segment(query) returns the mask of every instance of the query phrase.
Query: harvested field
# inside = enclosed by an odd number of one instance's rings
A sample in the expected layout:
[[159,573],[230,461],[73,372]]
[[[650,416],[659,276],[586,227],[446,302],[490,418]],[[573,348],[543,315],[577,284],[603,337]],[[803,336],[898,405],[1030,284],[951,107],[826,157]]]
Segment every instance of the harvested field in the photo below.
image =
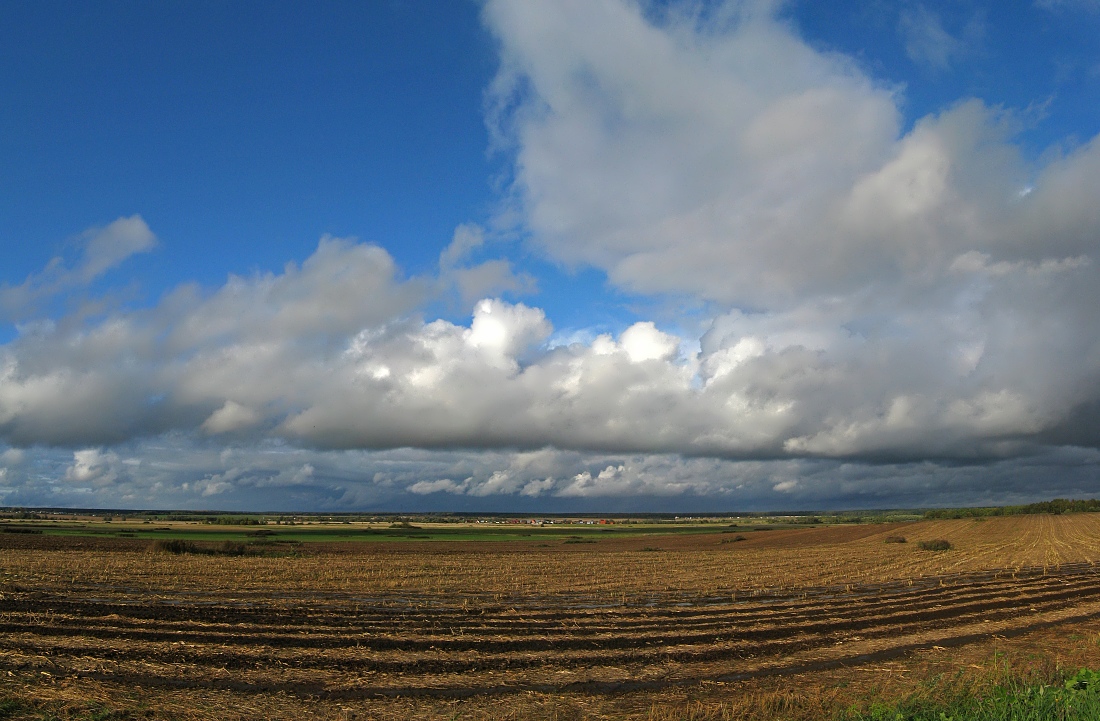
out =
[[[126,538],[78,549],[81,539],[24,534],[0,534],[0,673],[24,692],[49,695],[49,689],[123,689],[150,698],[177,692],[227,694],[241,708],[264,699],[291,699],[329,714],[336,706],[367,715],[448,704],[491,716],[522,699],[568,695],[625,698],[723,685],[733,695],[741,684],[774,677],[805,677],[861,665],[903,662],[921,649],[951,649],[1086,623],[1100,615],[1100,517],[1081,514],[746,532],[744,542],[722,543],[724,533],[616,539],[577,545],[454,543],[316,544],[295,556],[245,557],[154,554]],[[949,540],[950,551],[922,551],[919,540]],[[884,542],[900,534],[908,543]]]

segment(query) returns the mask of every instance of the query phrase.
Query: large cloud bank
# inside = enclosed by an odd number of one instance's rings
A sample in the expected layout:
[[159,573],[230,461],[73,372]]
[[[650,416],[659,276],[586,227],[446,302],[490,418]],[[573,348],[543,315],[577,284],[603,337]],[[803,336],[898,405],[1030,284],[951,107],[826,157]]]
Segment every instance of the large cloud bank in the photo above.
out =
[[732,5],[709,17],[670,14],[654,21],[632,3],[488,3],[484,13],[501,42],[503,63],[492,94],[499,143],[510,143],[516,155],[513,201],[535,244],[562,262],[596,265],[620,286],[637,292],[685,294],[728,308],[702,337],[697,378],[705,396],[723,397],[730,421],[712,427],[732,449],[832,455],[992,454],[1018,451],[1020,441],[1068,438],[1094,445],[1100,438],[1094,414],[1099,388],[1096,251],[1100,248],[1100,139],[1037,163],[1026,163],[1012,141],[1013,115],[968,99],[901,132],[897,96],[868,78],[848,59],[813,50],[768,12]]
[[[425,318],[421,309],[447,285],[464,297],[525,287],[503,259],[468,268],[463,253],[483,239],[466,227],[442,256],[438,278],[405,279],[383,248],[327,237],[307,260],[274,274],[230,278],[219,290],[181,287],[150,308],[29,323],[0,352],[0,439],[10,447],[0,485],[28,478],[22,447],[72,448],[63,479],[86,490],[128,484],[153,499],[152,484],[179,489],[182,474],[144,470],[113,448],[170,441],[205,459],[185,490],[207,496],[242,488],[314,485],[327,463],[329,503],[357,502],[347,454],[368,453],[373,482],[420,494],[533,497],[726,492],[747,485],[778,493],[804,490],[803,498],[848,497],[875,484],[851,469],[867,462],[915,464],[891,476],[927,478],[921,463],[1001,463],[1043,454],[1094,469],[1100,434],[1100,279],[1096,261],[1100,243],[1100,138],[1029,163],[1013,143],[1013,114],[969,99],[903,130],[896,95],[845,58],[814,50],[768,11],[734,6],[707,14],[647,13],[628,1],[487,2],[484,21],[500,43],[501,69],[487,96],[494,142],[514,159],[513,185],[496,224],[513,223],[541,253],[564,264],[595,266],[625,292],[693,298],[712,310],[673,329],[646,320],[580,342],[560,343],[542,309],[493,297],[476,301],[466,324]],[[90,237],[85,265],[0,289],[9,307],[96,276],[155,242],[139,217]],[[202,448],[260,448],[270,443],[285,465],[239,464]],[[402,474],[379,469],[401,448],[431,449],[450,458],[438,468],[423,455]],[[817,479],[817,463],[831,463],[832,481]]]
[[[1010,285],[1013,303],[1032,302],[1028,310],[989,306],[988,295],[946,317],[935,308],[917,308],[871,336],[844,327],[843,300],[771,314],[726,313],[716,318],[701,339],[675,337],[646,320],[583,344],[553,345],[551,325],[541,310],[492,298],[477,302],[468,326],[413,315],[426,283],[399,279],[389,254],[379,247],[326,238],[311,257],[277,275],[234,278],[212,295],[182,287],[149,311],[116,314],[97,322],[30,326],[0,355],[0,433],[15,446],[108,444],[171,431],[234,439],[277,437],[298,445],[332,449],[387,448],[542,448],[747,458],[823,456],[860,459],[989,458],[1019,453],[1055,432],[1094,387],[1095,341],[1072,332],[1089,326],[1083,308],[1075,325],[1072,314],[1074,279],[1092,274],[1084,262],[994,270],[985,260],[978,271],[989,285]],[[1066,307],[1050,307],[1053,293]]]

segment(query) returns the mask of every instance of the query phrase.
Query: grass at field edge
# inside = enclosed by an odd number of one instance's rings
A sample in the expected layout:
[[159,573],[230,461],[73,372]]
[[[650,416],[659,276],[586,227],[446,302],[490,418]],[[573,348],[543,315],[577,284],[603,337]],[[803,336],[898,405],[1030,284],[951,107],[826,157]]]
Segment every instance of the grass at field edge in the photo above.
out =
[[[1024,684],[1011,679],[980,696],[960,695],[953,698],[932,700],[915,696],[898,702],[888,703],[879,702],[862,711],[840,710],[833,715],[834,721],[1005,721],[1066,721],[1078,719],[1100,719],[1100,674],[1083,670],[1060,684]],[[0,721],[117,721],[148,718],[164,718],[153,712],[115,709],[95,703],[71,705],[27,700],[10,697],[0,697]],[[731,718],[725,714],[714,715],[700,709],[666,710],[655,717],[663,721],[707,721]],[[1083,688],[1071,688],[1074,680],[1083,677],[1089,680]],[[454,718],[464,718],[460,711]]]
[[872,708],[868,712],[842,715],[843,721],[1003,721],[1008,718],[1017,721],[1049,721],[1075,719],[1100,719],[1100,694],[1093,692],[1073,692],[1051,686],[1011,686],[996,689],[991,695],[981,698],[968,697],[956,699],[946,704],[902,703]]

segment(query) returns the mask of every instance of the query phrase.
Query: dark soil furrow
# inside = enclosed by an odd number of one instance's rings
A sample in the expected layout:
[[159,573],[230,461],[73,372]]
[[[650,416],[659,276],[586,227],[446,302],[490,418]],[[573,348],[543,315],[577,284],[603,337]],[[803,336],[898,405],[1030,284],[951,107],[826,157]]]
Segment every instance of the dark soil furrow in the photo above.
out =
[[[584,610],[575,614],[556,613],[553,620],[468,614],[456,615],[452,609],[441,609],[439,613],[402,614],[382,621],[364,620],[362,610],[336,606],[316,607],[297,613],[187,606],[180,604],[129,604],[8,598],[0,600],[0,614],[26,613],[36,617],[76,616],[81,619],[114,616],[112,626],[119,629],[134,628],[140,631],[149,625],[132,621],[155,621],[159,631],[230,631],[243,624],[255,629],[269,628],[280,632],[339,633],[365,633],[434,628],[443,633],[498,633],[501,629],[514,633],[556,632],[567,626],[573,635],[597,634],[629,628],[661,630],[669,620],[684,628],[724,627],[734,620],[743,624],[799,622],[808,617],[836,620],[881,615],[893,607],[910,611],[949,605],[967,598],[978,598],[988,602],[1000,599],[1016,600],[1031,590],[1053,587],[1073,588],[1085,594],[1093,592],[1098,581],[1091,573],[1089,578],[1069,580],[1061,577],[1047,577],[1041,582],[1015,585],[942,587],[906,598],[893,596],[885,599],[866,598],[842,603],[785,605],[747,608],[739,604],[713,605],[703,609],[648,609],[639,613],[625,609]],[[168,618],[156,615],[163,611]]]
[[[252,694],[282,693],[300,698],[342,700],[411,697],[466,698],[477,696],[507,695],[527,692],[603,694],[693,686],[703,682],[731,682],[771,676],[783,676],[884,661],[934,647],[954,647],[991,638],[995,634],[967,633],[937,638],[933,641],[898,645],[876,651],[802,663],[769,665],[732,673],[676,677],[651,680],[601,681],[596,680],[559,684],[517,682],[459,686],[421,685],[359,685],[349,688],[332,687],[316,682],[275,680],[253,681],[231,678],[166,677],[150,673],[87,671],[58,671],[53,677],[76,677],[148,688],[228,690]],[[1038,621],[997,632],[998,637],[1011,637],[1058,625],[1084,622],[1100,617],[1100,612],[1048,621]],[[4,660],[0,658],[0,668],[5,668]]]
[[[646,657],[656,655],[665,660],[713,660],[743,654],[742,646],[749,643],[756,653],[789,653],[792,638],[790,627],[731,629],[724,633],[693,633],[672,625],[665,632],[641,635],[611,634],[597,638],[438,638],[422,639],[332,636],[327,634],[276,635],[251,633],[246,627],[233,634],[136,632],[109,627],[81,628],[49,626],[28,627],[24,624],[0,624],[0,631],[64,638],[77,636],[150,642],[185,642],[238,646],[260,646],[289,649],[328,649],[360,647],[361,652],[392,650],[410,653],[450,653],[473,651],[488,654],[552,651],[559,661],[566,652],[596,651],[603,660],[609,651],[633,651]],[[1079,602],[1083,598],[1077,589],[1062,590],[1018,598],[1015,603],[975,603],[942,607],[934,611],[904,612],[862,622],[846,621],[841,623],[822,621],[797,625],[800,648],[812,647],[830,643],[846,635],[857,634],[864,637],[882,637],[945,628],[978,620],[995,621],[1017,615],[1022,606],[1034,607],[1036,612],[1061,609]],[[477,665],[481,668],[497,666],[491,658],[479,658]],[[503,668],[517,667],[513,660],[503,660]],[[386,666],[386,670],[399,670],[402,666]],[[426,659],[412,661],[413,666],[424,663]],[[541,661],[530,665],[547,665]],[[444,661],[440,668],[449,668]]]

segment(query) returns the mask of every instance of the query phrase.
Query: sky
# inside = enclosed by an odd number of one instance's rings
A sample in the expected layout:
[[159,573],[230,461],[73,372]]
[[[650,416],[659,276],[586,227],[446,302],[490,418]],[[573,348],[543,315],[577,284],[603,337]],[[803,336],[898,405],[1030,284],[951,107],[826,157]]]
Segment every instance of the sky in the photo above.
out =
[[596,0],[176,1],[0,2],[0,505],[296,511],[681,512],[882,508],[1013,503],[1100,494],[1100,2],[1093,0],[934,1]]

